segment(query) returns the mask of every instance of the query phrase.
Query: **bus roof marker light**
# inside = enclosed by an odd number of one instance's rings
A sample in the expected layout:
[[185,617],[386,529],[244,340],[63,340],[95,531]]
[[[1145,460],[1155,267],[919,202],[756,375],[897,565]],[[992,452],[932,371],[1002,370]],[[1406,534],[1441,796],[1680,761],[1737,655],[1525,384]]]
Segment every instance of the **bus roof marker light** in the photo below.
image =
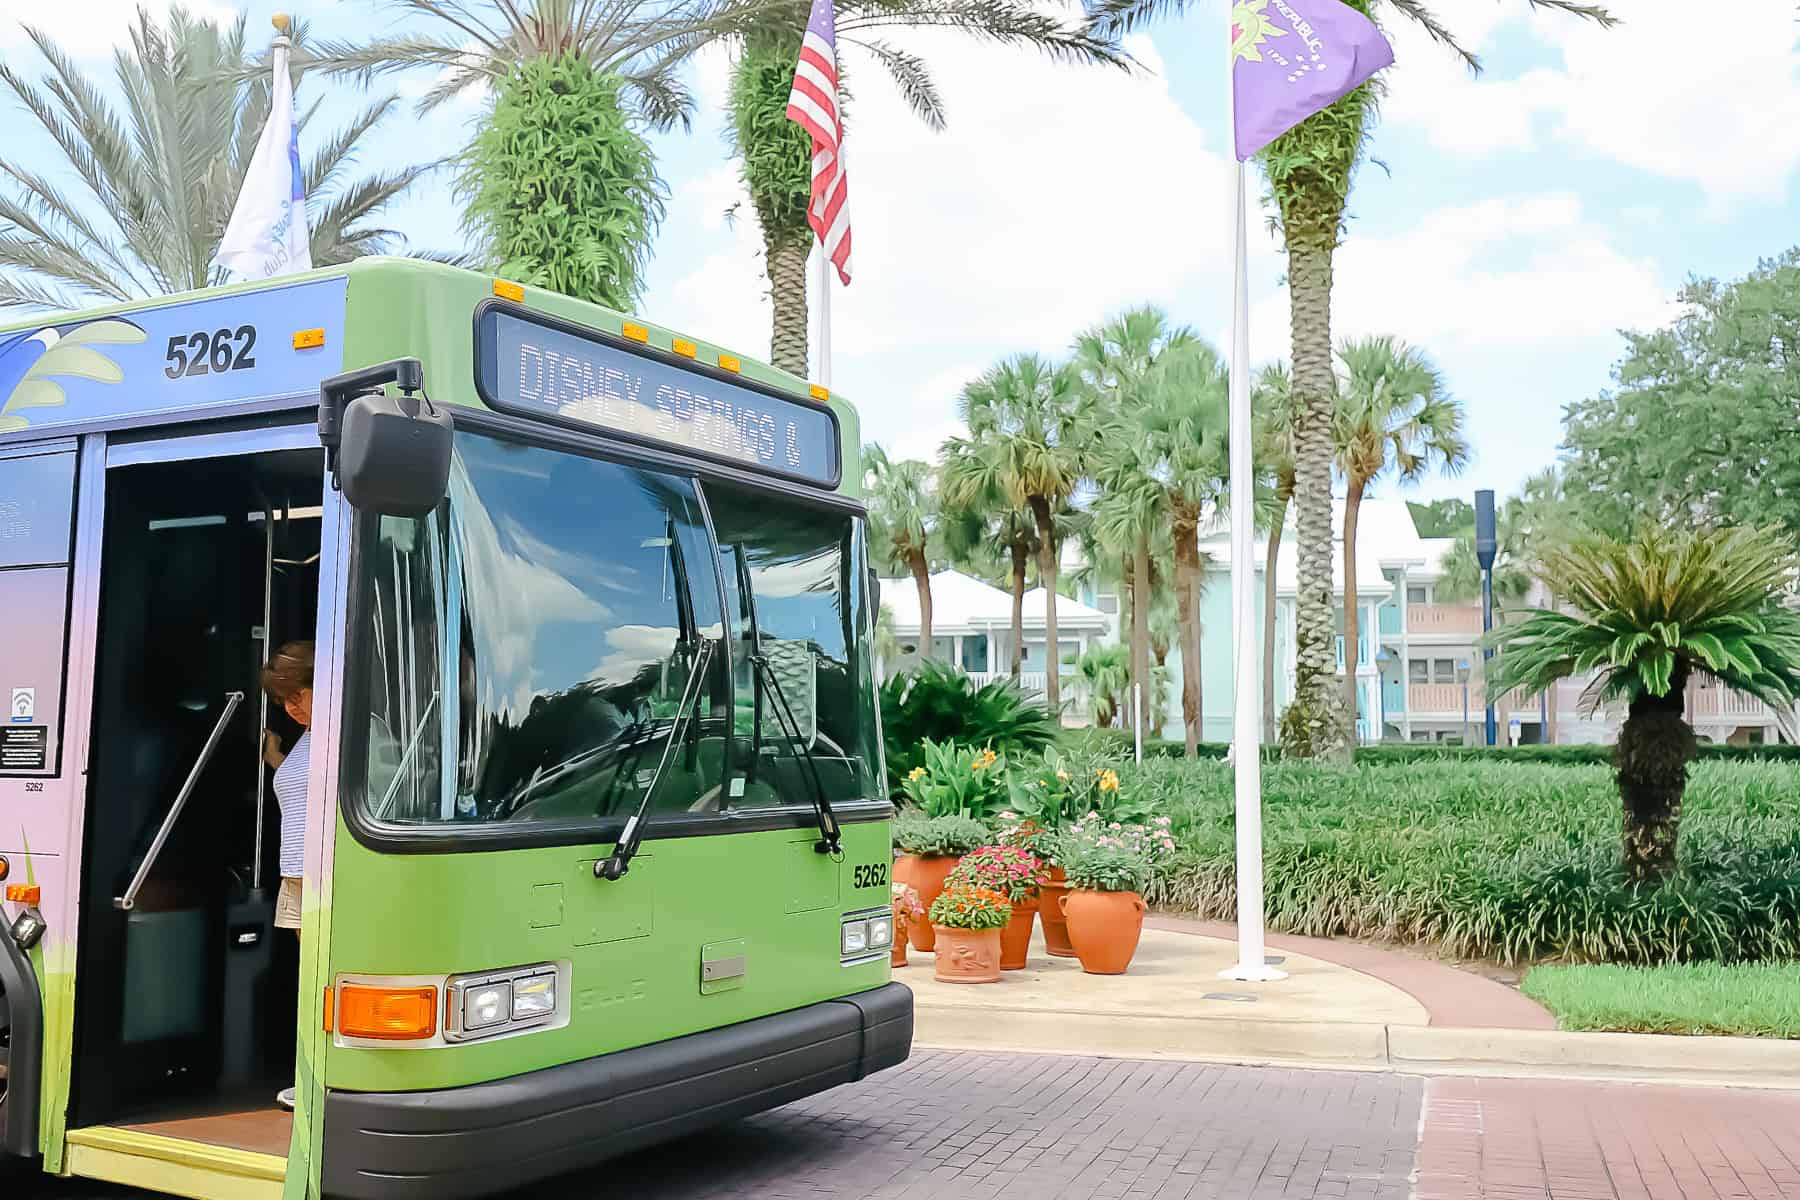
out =
[[809,385],[809,393],[811,398],[822,403],[829,401],[830,397],[830,390],[817,384]]
[[498,297],[518,303],[523,303],[525,297],[524,288],[521,284],[501,279],[495,279],[492,286],[493,294]]
[[295,331],[292,338],[292,344],[295,351],[320,348],[326,344],[326,333],[323,327],[305,330]]
[[741,373],[741,361],[737,356],[721,353],[718,357],[718,365],[724,370],[734,373]]
[[622,334],[624,338],[643,344],[647,344],[649,340],[649,330],[643,325],[628,321],[623,323]]
[[672,348],[676,354],[690,358],[697,358],[697,347],[694,342],[680,338],[674,338],[672,344]]

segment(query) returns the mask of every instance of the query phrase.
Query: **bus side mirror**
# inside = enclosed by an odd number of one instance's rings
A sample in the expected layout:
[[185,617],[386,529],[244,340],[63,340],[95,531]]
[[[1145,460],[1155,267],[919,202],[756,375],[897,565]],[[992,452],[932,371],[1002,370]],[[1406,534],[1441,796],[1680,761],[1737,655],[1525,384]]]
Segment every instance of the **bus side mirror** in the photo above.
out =
[[[412,518],[432,512],[447,495],[454,429],[447,409],[434,403],[424,394],[422,369],[417,359],[402,359],[333,377],[322,383],[319,429],[336,485],[355,508],[390,516]],[[401,394],[392,397],[383,390],[387,383],[397,384]]]

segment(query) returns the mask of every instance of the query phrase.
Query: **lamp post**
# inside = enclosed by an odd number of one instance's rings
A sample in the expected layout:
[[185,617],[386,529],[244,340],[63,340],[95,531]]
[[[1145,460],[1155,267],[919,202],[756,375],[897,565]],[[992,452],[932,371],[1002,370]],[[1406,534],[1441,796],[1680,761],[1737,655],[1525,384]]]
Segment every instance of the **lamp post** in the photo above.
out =
[[[1475,544],[1476,554],[1482,573],[1484,689],[1486,680],[1486,662],[1492,658],[1492,649],[1486,643],[1486,636],[1491,632],[1493,619],[1492,571],[1496,556],[1497,548],[1494,491],[1486,489],[1475,492]],[[1490,694],[1485,709],[1485,746],[1495,747],[1497,735],[1497,721],[1495,708]]]
[[1463,710],[1461,732],[1462,744],[1466,745],[1470,743],[1469,716],[1469,696],[1468,687],[1470,675],[1470,660],[1460,658],[1456,664],[1456,678],[1461,685]]

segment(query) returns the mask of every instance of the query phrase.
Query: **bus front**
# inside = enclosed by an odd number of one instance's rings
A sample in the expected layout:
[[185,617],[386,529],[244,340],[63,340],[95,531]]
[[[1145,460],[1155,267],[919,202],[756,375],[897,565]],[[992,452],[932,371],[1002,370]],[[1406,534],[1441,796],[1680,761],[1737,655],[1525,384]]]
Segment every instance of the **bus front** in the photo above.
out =
[[[856,432],[847,409],[748,378],[726,354],[714,366],[679,338],[660,350],[642,327],[603,332],[582,306],[534,292],[531,305],[491,297],[475,307],[472,387],[427,365],[424,390],[454,416],[445,497],[425,515],[393,515],[354,503],[370,479],[343,481],[351,555],[342,581],[340,638],[320,649],[338,814],[323,831],[313,982],[323,1007],[310,1050],[309,1154],[328,1197],[486,1196],[846,1082],[905,1060],[912,1036],[911,992],[889,979],[891,854],[871,649],[874,604],[861,505],[840,489]],[[394,459],[345,444],[336,462],[392,472]]]

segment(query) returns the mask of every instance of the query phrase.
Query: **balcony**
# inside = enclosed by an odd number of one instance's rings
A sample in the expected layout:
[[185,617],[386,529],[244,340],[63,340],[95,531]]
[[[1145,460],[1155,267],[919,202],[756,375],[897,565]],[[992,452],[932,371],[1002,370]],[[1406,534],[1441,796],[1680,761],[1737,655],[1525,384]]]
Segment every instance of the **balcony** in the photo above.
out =
[[[1406,708],[1414,716],[1429,714],[1462,714],[1464,706],[1465,689],[1463,685],[1454,683],[1413,683],[1407,687]],[[1482,698],[1478,685],[1472,682],[1467,689],[1468,711],[1472,713],[1482,710]]]
[[1755,698],[1733,690],[1719,687],[1696,686],[1689,689],[1685,698],[1687,719],[1691,722],[1701,721],[1752,724],[1773,723],[1778,718],[1769,707]]
[[1474,605],[1426,604],[1409,604],[1407,608],[1407,633],[1412,636],[1454,636],[1476,638],[1482,634],[1482,615],[1480,607]]

